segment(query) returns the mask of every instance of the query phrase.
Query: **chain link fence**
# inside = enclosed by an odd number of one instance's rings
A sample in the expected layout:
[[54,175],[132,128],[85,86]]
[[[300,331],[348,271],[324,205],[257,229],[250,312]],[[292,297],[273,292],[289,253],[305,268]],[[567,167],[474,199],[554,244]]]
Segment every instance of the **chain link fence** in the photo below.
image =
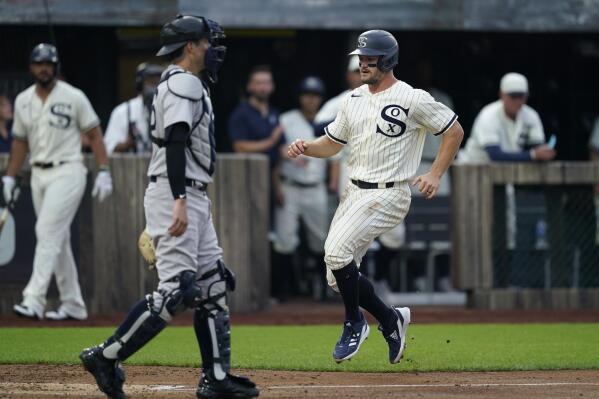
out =
[[590,185],[550,185],[540,186],[518,185],[498,185],[494,187],[493,259],[495,288],[519,287],[524,288],[578,288],[599,287],[599,198],[594,193],[594,187]]

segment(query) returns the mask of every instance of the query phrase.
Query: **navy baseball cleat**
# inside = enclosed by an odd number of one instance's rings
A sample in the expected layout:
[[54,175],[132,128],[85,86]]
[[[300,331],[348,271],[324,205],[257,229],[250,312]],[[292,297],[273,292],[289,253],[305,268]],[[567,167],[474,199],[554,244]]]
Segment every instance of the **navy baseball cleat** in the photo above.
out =
[[86,370],[93,375],[100,390],[107,395],[108,398],[115,399],[125,399],[126,396],[122,388],[125,380],[125,374],[120,364],[117,360],[107,359],[102,355],[103,346],[95,346],[95,347],[84,349],[79,356]]
[[397,320],[387,329],[380,325],[378,326],[388,344],[389,348],[389,359],[390,363],[394,364],[399,362],[403,356],[404,350],[406,346],[406,333],[411,317],[411,310],[407,307],[403,307],[401,308],[393,308],[393,310],[396,314]]
[[248,377],[238,376],[227,373],[223,380],[217,380],[213,375],[212,371],[207,372],[202,374],[196,393],[197,398],[202,399],[242,399],[253,398],[259,396],[259,391],[256,386]]
[[334,360],[338,363],[350,359],[357,354],[362,344],[367,338],[369,334],[369,327],[363,314],[360,322],[354,322],[346,321],[344,325],[342,334],[340,339],[337,343],[334,350],[333,355]]

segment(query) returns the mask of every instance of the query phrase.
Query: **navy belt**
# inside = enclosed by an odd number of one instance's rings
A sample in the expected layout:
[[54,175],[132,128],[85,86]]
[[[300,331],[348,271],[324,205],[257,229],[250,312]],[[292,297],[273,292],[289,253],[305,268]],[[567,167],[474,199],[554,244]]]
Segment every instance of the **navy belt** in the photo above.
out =
[[357,180],[351,179],[351,182],[358,187],[362,189],[374,189],[391,188],[395,186],[395,185],[400,183],[393,182],[381,183],[372,183],[359,180]]
[[55,162],[50,162],[46,163],[42,162],[35,162],[31,165],[34,167],[44,169],[48,169],[57,166],[67,163],[67,161],[59,161]]
[[[199,189],[201,191],[206,191],[208,186],[207,183],[200,182],[196,180],[186,178],[185,181],[185,186]],[[153,175],[149,177],[150,182],[156,182],[159,176],[158,176]],[[166,177],[163,178],[167,179]]]
[[319,186],[322,183],[315,182],[317,183],[308,183],[300,182],[295,180],[289,179],[282,175],[281,180],[286,183],[293,186],[303,188],[311,188]]

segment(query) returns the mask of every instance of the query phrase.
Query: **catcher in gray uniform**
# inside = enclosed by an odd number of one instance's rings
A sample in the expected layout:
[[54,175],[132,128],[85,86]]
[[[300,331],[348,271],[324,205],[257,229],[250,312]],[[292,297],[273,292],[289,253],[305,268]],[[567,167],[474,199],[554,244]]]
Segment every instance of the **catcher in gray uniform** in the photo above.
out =
[[152,237],[156,252],[156,267],[160,281],[156,291],[148,295],[135,305],[113,335],[100,345],[84,350],[80,356],[85,368],[94,376],[100,389],[111,398],[124,398],[123,385],[125,377],[120,363],[136,352],[166,327],[171,318],[189,308],[194,310],[194,328],[201,352],[203,371],[196,394],[198,398],[251,398],[259,395],[256,385],[247,378],[229,374],[230,358],[230,326],[226,295],[227,288],[234,289],[234,275],[224,264],[210,213],[210,201],[206,193],[207,184],[211,183],[216,159],[214,132],[214,116],[208,88],[203,80],[216,83],[217,72],[224,59],[226,48],[218,43],[225,36],[222,28],[215,22],[203,17],[180,16],[162,27],[161,34],[162,47],[156,55],[168,57],[171,64],[163,73],[152,103],[151,130],[153,149],[148,174],[150,182],[146,191],[144,203],[148,234]]

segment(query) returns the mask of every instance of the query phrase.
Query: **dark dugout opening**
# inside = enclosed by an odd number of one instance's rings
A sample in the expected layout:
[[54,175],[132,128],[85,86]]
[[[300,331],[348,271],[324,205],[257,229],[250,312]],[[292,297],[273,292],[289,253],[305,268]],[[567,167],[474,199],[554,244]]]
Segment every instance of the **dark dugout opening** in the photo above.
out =
[[[417,87],[422,86],[422,63],[424,59],[432,66],[434,86],[450,94],[467,136],[474,118],[481,107],[497,98],[499,80],[505,72],[518,71],[528,76],[531,92],[529,104],[541,114],[547,136],[557,134],[558,159],[581,160],[588,158],[588,139],[594,118],[599,114],[599,33],[516,33],[436,31],[393,31],[399,41],[400,53],[396,76]],[[213,99],[217,117],[218,151],[231,151],[226,130],[228,115],[244,94],[247,73],[253,65],[266,63],[272,66],[277,87],[271,102],[283,112],[296,105],[296,84],[302,77],[311,74],[319,75],[327,84],[327,98],[344,90],[344,77],[348,52],[358,32],[321,30],[229,30],[226,42],[228,49],[227,60],[220,74],[220,83],[213,88]],[[56,26],[55,31],[65,78],[86,93],[106,126],[112,108],[133,94],[133,73],[136,63],[152,58],[158,46],[158,28],[133,28]],[[49,40],[48,28],[44,26],[5,25],[0,28],[0,91],[7,91],[13,96],[32,82],[26,69],[29,52],[36,43]]]

